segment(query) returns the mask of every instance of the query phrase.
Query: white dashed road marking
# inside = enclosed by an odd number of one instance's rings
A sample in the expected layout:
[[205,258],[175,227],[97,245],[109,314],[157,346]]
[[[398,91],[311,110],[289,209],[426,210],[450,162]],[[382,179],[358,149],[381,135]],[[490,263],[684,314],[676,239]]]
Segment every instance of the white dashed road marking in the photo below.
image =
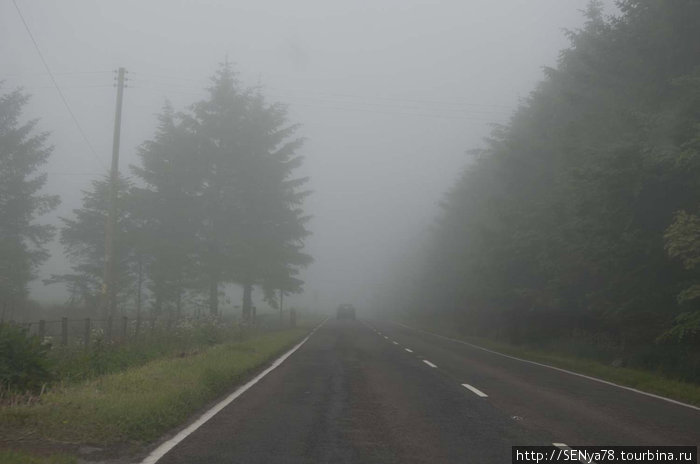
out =
[[488,397],[488,395],[476,388],[468,384],[462,384],[462,386],[463,386],[474,393],[478,396],[483,397]]
[[[560,449],[565,450],[571,450],[571,448],[567,445],[563,443],[552,443],[552,445]],[[578,460],[581,462],[584,462],[590,464],[597,464],[593,461],[587,460],[584,460],[581,456]]]
[[479,350],[507,358],[530,364],[554,370],[604,384],[633,392],[695,410],[700,410],[700,406],[692,405],[651,393],[639,390],[634,388],[621,385],[605,380],[549,365],[512,356],[492,350],[461,340],[448,337],[428,331],[414,328],[401,323],[394,323],[400,326],[416,331],[426,333],[436,337],[469,346]]
[[405,352],[406,351],[410,353],[414,353],[412,352],[414,351],[408,348],[405,348]]
[[424,363],[433,368],[437,368],[437,366],[429,361],[427,360],[423,360]]

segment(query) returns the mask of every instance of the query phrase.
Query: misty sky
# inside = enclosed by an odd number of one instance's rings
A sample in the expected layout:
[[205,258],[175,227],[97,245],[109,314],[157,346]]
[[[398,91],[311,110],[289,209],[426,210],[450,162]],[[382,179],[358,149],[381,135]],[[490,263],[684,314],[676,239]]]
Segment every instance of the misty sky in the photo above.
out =
[[[293,304],[334,306],[344,301],[366,306],[392,264],[425,232],[438,210],[437,204],[469,159],[465,151],[480,146],[492,123],[506,123],[511,112],[542,77],[542,66],[554,66],[559,50],[568,45],[563,30],[582,26],[585,1],[563,0],[362,1],[166,0],[16,0],[95,152],[91,152],[54,89],[11,0],[0,0],[0,80],[4,80],[3,92],[21,86],[33,96],[25,116],[41,118],[39,127],[52,133],[50,141],[56,148],[45,170],[50,174],[46,191],[60,194],[63,202],[56,213],[43,219],[54,222],[80,205],[81,189],[107,170],[111,154],[115,94],[112,71],[121,65],[129,70],[124,106],[120,168],[124,173],[135,160],[136,147],[153,134],[158,114],[167,97],[178,110],[203,97],[209,76],[226,57],[234,63],[244,85],[261,85],[271,100],[290,103],[290,121],[303,124],[299,133],[308,139],[303,151],[306,164],[297,174],[311,176],[310,188],[314,191],[305,208],[314,218],[306,248],[316,261],[305,273],[306,293],[291,299]],[[41,277],[69,271],[59,244],[53,245],[53,258],[42,268]],[[34,298],[62,302],[66,295],[60,287],[38,284],[31,287]]]

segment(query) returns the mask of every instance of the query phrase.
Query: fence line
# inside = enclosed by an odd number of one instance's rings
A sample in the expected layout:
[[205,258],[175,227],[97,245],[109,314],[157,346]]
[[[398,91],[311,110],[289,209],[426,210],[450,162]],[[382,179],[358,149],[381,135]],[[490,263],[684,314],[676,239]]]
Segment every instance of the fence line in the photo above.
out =
[[[45,343],[52,343],[52,346],[68,346],[71,341],[76,341],[88,349],[93,341],[98,339],[106,343],[128,343],[129,340],[152,336],[156,333],[163,331],[168,332],[172,330],[173,326],[185,322],[195,325],[199,325],[203,323],[202,319],[183,317],[178,318],[138,317],[119,316],[100,319],[94,318],[70,319],[66,317],[52,320],[46,319],[29,322],[22,322],[8,321],[12,325],[24,328],[29,336],[36,336]],[[267,315],[262,317],[258,316],[250,323],[254,326],[267,325],[277,320],[276,316]],[[292,315],[290,321],[292,327],[296,325],[296,315],[294,311],[284,313]],[[232,324],[241,326],[239,320],[233,319]]]
[[[57,340],[53,345],[67,346],[70,341],[77,341],[88,348],[93,340],[98,338],[107,343],[126,343],[131,339],[152,335],[160,330],[170,331],[175,324],[190,320],[186,318],[175,319],[171,318],[142,317],[130,318],[127,315],[102,319],[91,318],[71,319],[64,317],[52,320],[45,319],[31,322],[20,322],[8,321],[12,325],[24,328],[29,336],[36,336],[43,341]],[[191,321],[197,323],[197,319]]]

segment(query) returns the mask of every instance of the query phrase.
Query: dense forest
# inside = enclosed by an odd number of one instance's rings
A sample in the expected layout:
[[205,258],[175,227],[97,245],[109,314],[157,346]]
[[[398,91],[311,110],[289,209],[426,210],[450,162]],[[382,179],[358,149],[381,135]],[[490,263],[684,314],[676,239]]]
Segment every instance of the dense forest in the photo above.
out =
[[82,206],[57,227],[41,223],[40,216],[56,207],[60,198],[42,193],[47,176],[40,171],[51,152],[46,133],[35,134],[36,121],[21,124],[22,109],[29,97],[18,89],[0,97],[0,307],[3,319],[19,316],[28,302],[28,283],[36,277],[38,266],[48,258],[47,245],[57,233],[73,266],[71,272],[52,276],[45,283],[67,285],[71,296],[67,306],[84,308],[95,315],[108,316],[130,310],[174,318],[193,312],[218,315],[223,286],[232,282],[243,287],[242,318],[250,318],[253,287],[258,287],[274,308],[281,294],[299,292],[303,283],[296,274],[312,260],[303,250],[307,219],[303,209],[306,178],[295,177],[292,172],[303,163],[299,152],[304,140],[295,134],[299,126],[288,122],[286,106],[268,102],[259,89],[243,87],[228,63],[221,66],[212,79],[207,98],[178,113],[168,104],[163,108],[155,134],[138,149],[138,162],[119,178],[115,242],[115,281],[113,298],[105,298],[103,280],[105,256],[105,227],[109,206],[109,176],[94,180],[91,188],[83,192]]
[[545,78],[515,112],[507,125],[496,127],[482,149],[470,151],[471,158],[460,178],[446,195],[429,243],[413,252],[415,264],[400,271],[387,306],[452,325],[465,334],[494,336],[516,343],[544,344],[556,340],[597,346],[607,357],[621,357],[627,364],[666,368],[689,378],[700,379],[700,109],[700,3],[686,0],[652,1],[626,0],[618,2],[619,14],[605,18],[601,5],[594,1],[585,9],[586,23],[581,30],[569,31],[570,47],[562,51],[556,67],[544,69]]

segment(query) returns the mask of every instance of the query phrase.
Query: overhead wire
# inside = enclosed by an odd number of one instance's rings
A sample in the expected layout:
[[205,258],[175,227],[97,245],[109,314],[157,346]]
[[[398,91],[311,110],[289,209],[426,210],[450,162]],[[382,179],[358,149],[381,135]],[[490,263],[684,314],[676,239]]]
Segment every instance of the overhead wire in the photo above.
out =
[[[432,100],[404,99],[385,97],[364,97],[357,95],[329,94],[322,96],[301,96],[302,100],[293,95],[267,94],[273,98],[294,106],[314,107],[324,109],[394,115],[428,117],[491,123],[496,119],[500,119],[508,116],[509,112],[494,105],[494,110],[487,110],[488,105],[468,104],[477,108],[469,108],[459,107],[465,103]],[[173,82],[156,81],[149,79],[139,79],[130,87],[136,89],[156,89],[160,90],[164,87],[168,88],[167,92],[186,95],[199,95],[204,89]],[[370,101],[375,99],[386,100],[382,102]],[[139,75],[146,76],[146,73],[133,73]],[[347,97],[355,99],[349,101]],[[173,75],[174,80],[179,79]],[[392,105],[392,101],[398,102]]]
[[[404,103],[408,102],[412,103],[445,105],[455,107],[467,106],[495,112],[509,112],[513,108],[508,105],[492,103],[477,103],[468,101],[462,97],[457,97],[447,100],[424,98],[411,98],[373,95],[363,95],[343,93],[334,93],[316,92],[315,95],[322,97],[352,98],[363,100],[378,100],[395,101],[400,103]],[[188,82],[194,82],[202,83],[203,79],[198,79],[191,77],[187,77],[176,75],[168,75],[138,72],[132,72],[138,76],[143,76],[147,78],[144,82],[154,83],[158,86],[169,86],[192,89]],[[180,81],[187,84],[183,85],[168,81]],[[263,88],[270,88],[270,85],[263,85]],[[196,90],[203,90],[197,86]]]
[[[83,75],[106,74],[110,74],[114,71],[66,71],[64,72],[53,72],[54,76]],[[0,74],[1,77],[16,77],[39,76],[46,76],[50,73],[42,72],[44,73],[6,73]]]
[[39,47],[37,42],[16,1],[17,0],[12,0],[14,6],[39,56],[65,107],[83,139],[94,157],[102,167],[106,169],[107,167],[103,160],[99,156],[91,143],[69,104],[63,92],[57,82],[54,75],[51,70]]
[[[113,85],[107,84],[96,84],[94,85],[71,85],[61,87],[64,89],[81,89],[96,88],[113,87]],[[41,89],[56,88],[53,86],[24,86],[21,88],[29,90]]]

